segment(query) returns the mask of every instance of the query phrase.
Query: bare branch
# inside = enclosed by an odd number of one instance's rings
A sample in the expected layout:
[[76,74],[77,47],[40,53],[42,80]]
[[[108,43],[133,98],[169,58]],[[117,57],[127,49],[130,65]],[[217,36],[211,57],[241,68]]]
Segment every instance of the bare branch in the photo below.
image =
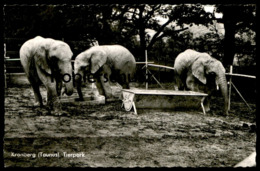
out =
[[[147,49],[150,49],[156,41],[162,39],[164,37],[169,35],[169,33],[162,33],[160,36],[161,31],[160,33],[157,32],[153,37],[148,46]],[[184,28],[172,31],[172,33],[177,33],[188,29],[188,27],[186,27]]]
[[160,4],[156,6],[153,6],[152,10],[148,12],[146,18],[144,22],[148,22],[150,18],[151,18],[155,11],[161,8],[161,4]]

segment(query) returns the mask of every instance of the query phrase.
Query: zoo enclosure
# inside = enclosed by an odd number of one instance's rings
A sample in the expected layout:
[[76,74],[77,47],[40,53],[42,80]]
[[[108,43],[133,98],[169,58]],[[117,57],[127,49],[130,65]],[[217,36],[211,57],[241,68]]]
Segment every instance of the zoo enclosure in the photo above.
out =
[[[5,87],[7,87],[7,80],[6,82],[7,74],[10,78],[10,73],[21,72],[23,72],[23,70],[20,63],[19,53],[19,49],[21,46],[26,40],[24,39],[14,39],[6,38],[6,41],[9,42],[17,41],[16,45],[12,51],[7,51],[6,44],[5,42],[4,47],[4,69],[5,83]],[[149,67],[158,68],[160,73],[160,69],[170,70],[174,70],[174,68],[169,66],[154,64],[154,62],[149,62],[148,59],[147,51],[145,51],[145,61],[143,62],[137,62],[137,64],[141,65],[145,65],[141,68],[145,70],[145,77],[147,81],[148,79],[148,75],[150,75],[162,89],[163,88],[165,87],[160,83],[160,79],[159,77],[159,81],[149,69],[148,70]],[[228,94],[229,92],[229,102],[228,107],[230,111],[231,97],[231,87],[235,88],[234,89],[248,107],[251,111],[252,110],[251,108],[247,102],[233,82],[232,79],[233,76],[238,77],[242,77],[247,78],[256,79],[256,76],[249,75],[243,74],[233,73],[233,67],[231,64],[230,68],[230,72],[225,74],[230,77],[228,80],[229,89]],[[146,80],[145,85],[146,89],[148,89],[148,83]],[[16,58],[11,58],[8,56],[13,56]]]

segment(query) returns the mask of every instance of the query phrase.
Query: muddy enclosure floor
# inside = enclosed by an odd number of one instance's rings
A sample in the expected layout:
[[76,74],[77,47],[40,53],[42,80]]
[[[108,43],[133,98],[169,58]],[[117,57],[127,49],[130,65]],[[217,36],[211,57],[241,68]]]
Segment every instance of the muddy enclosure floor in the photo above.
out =
[[[132,112],[126,112],[121,107],[122,101],[115,101],[100,105],[78,105],[67,103],[62,105],[62,109],[70,114],[70,116],[55,116],[48,113],[46,109],[33,106],[34,96],[31,87],[13,87],[5,89],[5,118],[4,122],[5,126],[4,135],[4,163],[5,167],[232,167],[236,164],[255,151],[256,141],[256,105],[250,102],[251,112],[242,100],[231,101],[231,113],[227,116],[222,116],[222,99],[219,97],[213,97],[212,102],[211,111],[205,115],[200,111],[154,111],[148,110],[136,115]],[[42,152],[48,154],[58,153],[60,157],[42,157],[38,156],[34,157],[12,156],[15,154],[27,154],[31,153],[38,154]],[[83,153],[85,156],[77,157],[66,157],[63,153]],[[46,91],[42,87],[40,91]]]

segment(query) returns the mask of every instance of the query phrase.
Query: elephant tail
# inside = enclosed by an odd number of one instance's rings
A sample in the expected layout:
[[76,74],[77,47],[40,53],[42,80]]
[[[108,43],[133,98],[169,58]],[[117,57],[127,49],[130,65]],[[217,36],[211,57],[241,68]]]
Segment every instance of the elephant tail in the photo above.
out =
[[125,63],[124,71],[125,69],[126,82],[130,83],[131,82],[135,81],[136,73],[136,62],[131,60],[130,60]]
[[32,67],[33,63],[33,61],[34,61],[31,53],[31,49],[29,48],[30,46],[30,42],[26,41],[28,42],[25,42],[22,46],[19,51],[20,60],[21,64],[23,67],[24,71],[26,74],[27,76],[29,73],[29,68]]

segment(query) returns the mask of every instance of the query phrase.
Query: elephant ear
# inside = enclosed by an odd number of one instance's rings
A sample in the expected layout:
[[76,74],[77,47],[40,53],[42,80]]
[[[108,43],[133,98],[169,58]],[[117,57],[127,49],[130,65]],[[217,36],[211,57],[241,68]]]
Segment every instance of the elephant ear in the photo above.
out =
[[206,84],[206,79],[204,69],[204,65],[202,61],[200,60],[196,60],[192,65],[192,72],[193,76],[197,78],[198,80],[204,84]]
[[105,52],[103,51],[96,51],[92,53],[91,60],[91,73],[94,74],[107,62],[107,56]]
[[51,75],[52,73],[51,74],[51,69],[48,63],[48,52],[44,46],[39,46],[36,51],[34,57],[36,65],[43,71],[48,74]]

